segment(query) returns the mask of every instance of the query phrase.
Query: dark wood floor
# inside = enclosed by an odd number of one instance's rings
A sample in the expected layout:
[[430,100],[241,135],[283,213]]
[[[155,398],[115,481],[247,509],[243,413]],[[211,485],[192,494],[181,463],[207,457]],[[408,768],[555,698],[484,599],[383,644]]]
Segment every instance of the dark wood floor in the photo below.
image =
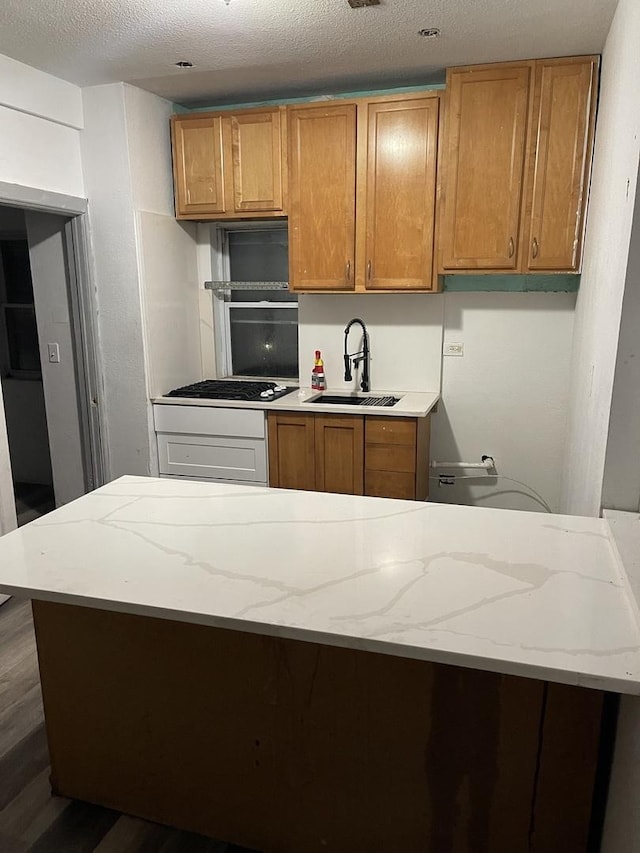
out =
[[110,810],[51,795],[49,784],[49,765],[30,603],[13,598],[0,607],[0,852],[5,853],[145,853],[253,853],[242,848],[132,818]]

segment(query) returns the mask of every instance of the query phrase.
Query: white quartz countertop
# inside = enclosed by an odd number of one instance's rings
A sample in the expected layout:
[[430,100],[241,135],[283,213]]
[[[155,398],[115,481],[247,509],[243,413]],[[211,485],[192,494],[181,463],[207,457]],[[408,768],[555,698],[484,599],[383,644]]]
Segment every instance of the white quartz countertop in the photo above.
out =
[[637,613],[617,550],[613,546],[607,520],[176,480],[124,477],[0,539],[0,592],[36,598],[260,633],[640,695],[640,634]]
[[228,408],[261,409],[283,411],[346,414],[381,415],[393,417],[424,417],[431,412],[440,398],[439,392],[412,392],[383,390],[370,392],[366,396],[393,396],[401,398],[393,407],[341,405],[316,403],[309,402],[321,393],[344,396],[349,396],[349,392],[341,389],[335,390],[329,389],[325,392],[320,392],[306,388],[300,388],[274,401],[253,402],[173,397],[158,397],[151,399],[154,404],[219,407]]

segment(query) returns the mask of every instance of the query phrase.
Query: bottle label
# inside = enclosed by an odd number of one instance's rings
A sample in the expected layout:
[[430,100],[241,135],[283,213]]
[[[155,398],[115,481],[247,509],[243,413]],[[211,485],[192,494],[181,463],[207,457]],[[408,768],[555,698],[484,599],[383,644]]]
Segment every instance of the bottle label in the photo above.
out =
[[312,377],[311,386],[313,390],[326,390],[326,378],[324,373],[317,373],[313,372]]

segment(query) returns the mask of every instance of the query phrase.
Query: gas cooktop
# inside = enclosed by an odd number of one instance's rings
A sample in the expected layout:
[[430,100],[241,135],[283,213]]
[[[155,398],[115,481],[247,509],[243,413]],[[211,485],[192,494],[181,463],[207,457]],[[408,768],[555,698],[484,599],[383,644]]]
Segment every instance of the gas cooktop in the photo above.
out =
[[274,382],[229,380],[205,380],[196,383],[178,388],[169,392],[164,396],[173,397],[208,399],[231,400],[253,402],[268,402],[279,398],[298,388],[280,385]]

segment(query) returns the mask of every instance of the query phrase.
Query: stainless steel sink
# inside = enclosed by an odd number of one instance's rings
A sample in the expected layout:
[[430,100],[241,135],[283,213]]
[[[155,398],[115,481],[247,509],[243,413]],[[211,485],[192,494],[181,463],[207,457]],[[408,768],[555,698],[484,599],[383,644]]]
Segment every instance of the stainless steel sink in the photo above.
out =
[[393,396],[359,395],[333,395],[323,393],[308,401],[310,403],[316,403],[326,405],[349,406],[367,406],[390,407],[394,406],[401,399]]

